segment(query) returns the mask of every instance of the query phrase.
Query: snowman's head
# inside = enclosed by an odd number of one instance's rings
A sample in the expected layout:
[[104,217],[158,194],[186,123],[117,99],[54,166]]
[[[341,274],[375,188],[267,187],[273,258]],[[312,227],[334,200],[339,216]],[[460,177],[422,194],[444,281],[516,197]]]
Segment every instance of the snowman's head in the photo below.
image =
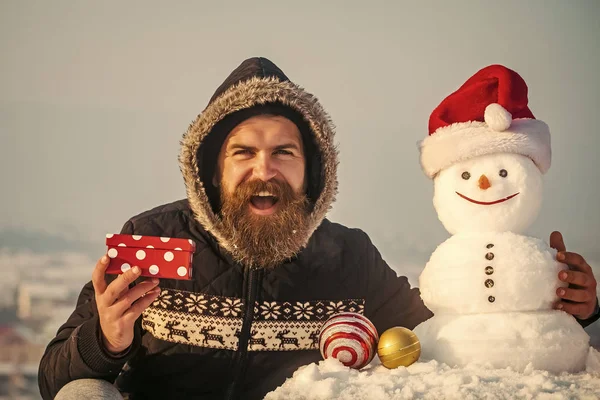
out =
[[527,229],[536,218],[540,210],[542,198],[542,173],[530,158],[519,154],[507,153],[499,153],[480,156],[456,163],[440,171],[434,180],[434,195],[433,202],[439,218],[446,229],[452,234],[464,232],[495,232],[510,231],[519,233]]

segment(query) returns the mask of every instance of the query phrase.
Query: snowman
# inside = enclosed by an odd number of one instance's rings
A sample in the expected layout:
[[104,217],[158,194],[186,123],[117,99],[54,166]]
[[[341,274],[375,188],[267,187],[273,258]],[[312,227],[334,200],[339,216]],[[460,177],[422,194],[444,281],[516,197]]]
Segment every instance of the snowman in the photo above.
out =
[[420,339],[423,359],[434,359],[452,366],[476,364],[522,371],[528,366],[556,373],[564,371],[575,372],[584,370],[589,349],[589,337],[572,315],[553,309],[558,287],[567,285],[558,279],[558,271],[569,268],[556,260],[556,251],[540,239],[522,234],[537,217],[542,201],[542,176],[549,169],[551,158],[550,135],[547,125],[534,117],[528,106],[526,82],[515,72],[500,65],[492,65],[479,71],[447,98],[431,113],[428,137],[420,143],[421,164],[424,171],[434,182],[434,206],[440,220],[451,236],[434,251],[419,278],[422,299],[435,316],[416,327],[414,331]]

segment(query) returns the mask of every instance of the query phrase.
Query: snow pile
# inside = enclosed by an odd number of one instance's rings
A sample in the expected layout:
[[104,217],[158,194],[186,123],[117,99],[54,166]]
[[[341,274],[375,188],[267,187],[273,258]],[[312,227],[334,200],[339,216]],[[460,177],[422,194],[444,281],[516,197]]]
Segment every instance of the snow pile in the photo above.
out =
[[533,399],[598,399],[600,395],[600,353],[594,349],[590,348],[585,372],[574,374],[562,373],[557,375],[544,371],[536,370],[529,366],[521,374],[509,368],[503,369],[494,369],[470,364],[463,368],[452,368],[436,361],[418,362],[410,366],[389,370],[382,366],[376,356],[370,365],[359,371],[348,368],[335,359],[329,359],[302,367],[280,387],[266,396],[265,400],[338,399],[367,399],[371,400],[396,399],[500,399],[516,398]]

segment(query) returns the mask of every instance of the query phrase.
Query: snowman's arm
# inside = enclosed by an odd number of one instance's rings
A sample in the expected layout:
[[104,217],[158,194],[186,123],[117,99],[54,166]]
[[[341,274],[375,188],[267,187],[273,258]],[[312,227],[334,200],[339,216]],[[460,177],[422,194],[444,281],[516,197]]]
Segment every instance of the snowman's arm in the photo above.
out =
[[406,276],[398,276],[394,270],[383,260],[379,251],[371,241],[367,234],[361,231],[364,236],[365,252],[364,250],[365,260],[362,270],[364,275],[363,283],[366,294],[365,315],[373,322],[380,334],[391,327],[400,326],[412,329],[422,322],[432,317],[433,313],[426,307],[420,296],[419,288],[412,288]]

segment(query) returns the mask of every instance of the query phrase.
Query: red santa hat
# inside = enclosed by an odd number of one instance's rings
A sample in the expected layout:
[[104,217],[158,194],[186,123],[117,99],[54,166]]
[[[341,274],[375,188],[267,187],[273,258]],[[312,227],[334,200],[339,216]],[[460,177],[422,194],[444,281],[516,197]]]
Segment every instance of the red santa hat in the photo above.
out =
[[480,70],[463,84],[458,90],[446,97],[430,115],[429,126],[429,136],[419,143],[421,166],[428,177],[433,178],[440,171],[455,163],[478,156],[496,153],[514,153],[523,155],[532,159],[542,173],[546,173],[551,163],[550,131],[546,123],[536,119],[528,107],[527,85],[519,74],[501,65],[492,65]]

